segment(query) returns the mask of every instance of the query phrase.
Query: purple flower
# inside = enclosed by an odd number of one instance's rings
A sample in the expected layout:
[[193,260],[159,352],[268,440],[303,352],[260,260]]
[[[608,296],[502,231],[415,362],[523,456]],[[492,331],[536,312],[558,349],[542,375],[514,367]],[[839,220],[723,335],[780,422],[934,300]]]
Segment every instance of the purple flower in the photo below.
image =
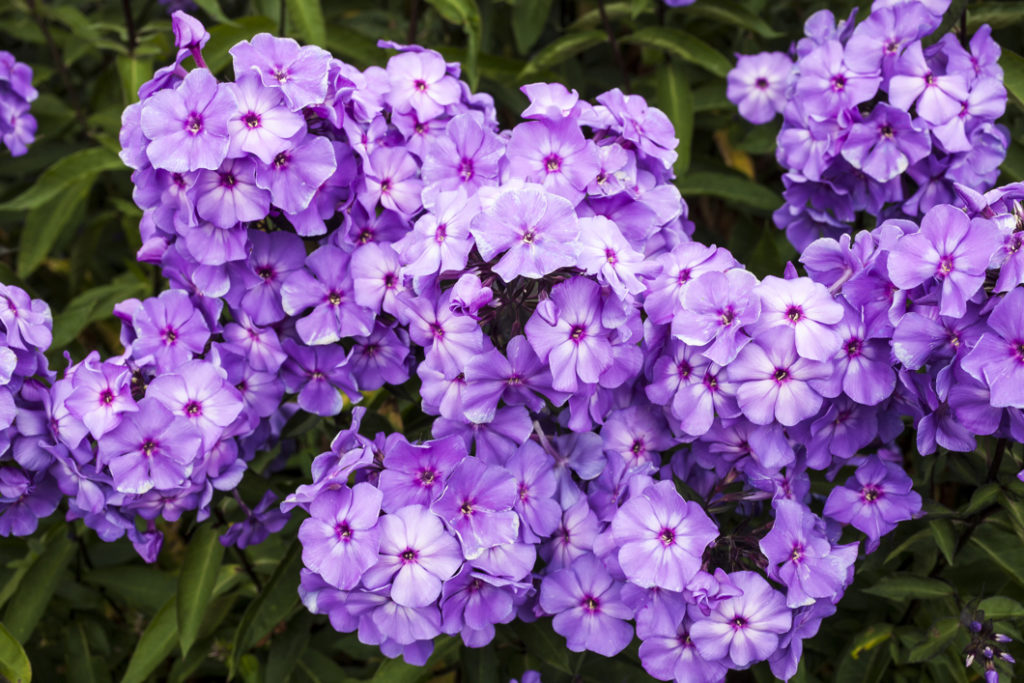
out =
[[599,168],[596,149],[593,143],[584,138],[577,122],[571,119],[563,119],[556,121],[546,120],[521,123],[513,129],[508,145],[509,170],[513,178],[543,185],[548,191],[565,198],[574,204],[583,198],[586,187],[596,176]]
[[226,87],[234,94],[237,108],[228,121],[228,132],[230,136],[228,157],[237,157],[247,153],[254,154],[265,164],[271,164],[276,156],[293,146],[292,138],[305,128],[305,121],[301,114],[291,111],[286,107],[281,93],[278,89],[263,87],[255,74],[240,74],[235,83],[229,83]]
[[903,2],[892,7],[881,7],[876,3],[868,17],[857,25],[846,45],[844,59],[851,68],[862,73],[882,72],[885,77],[891,76],[897,61],[907,44],[922,37],[933,28],[931,16],[920,2]]
[[435,118],[444,113],[445,107],[455,104],[462,94],[457,79],[448,74],[447,65],[440,54],[430,49],[418,52],[403,52],[389,59],[387,66],[387,76],[390,87],[387,95],[388,101],[397,112],[412,109],[423,121]]
[[621,585],[612,578],[593,554],[586,554],[575,560],[571,567],[557,570],[544,577],[541,584],[539,606],[545,613],[554,615],[553,629],[566,638],[568,648],[575,653],[589,650],[608,657],[616,655],[630,643],[634,631],[628,622],[634,614],[622,601],[620,595]]
[[589,274],[598,276],[600,281],[611,287],[619,297],[625,298],[631,294],[637,295],[645,291],[646,286],[637,276],[650,273],[653,269],[650,264],[646,263],[643,255],[631,246],[614,222],[603,216],[596,216],[581,219],[579,233],[579,254],[576,264]]
[[435,193],[423,192],[423,203],[427,211],[413,224],[413,229],[392,245],[400,253],[407,274],[414,276],[430,275],[445,271],[456,271],[465,268],[469,253],[474,243],[470,235],[470,221],[478,214],[476,194],[470,199],[462,189],[453,192]]
[[353,381],[345,350],[339,345],[303,346],[289,339],[282,345],[289,358],[283,368],[283,378],[288,392],[298,392],[298,403],[302,409],[317,415],[328,416],[339,414],[344,406],[344,400],[339,389],[352,399],[358,400],[360,395]]
[[556,391],[576,392],[580,382],[593,385],[599,382],[603,373],[613,366],[612,344],[601,322],[601,301],[599,287],[592,281],[579,276],[556,285],[552,290],[550,299],[540,305],[525,326],[526,336],[542,361],[547,362],[552,371],[553,387]]
[[380,551],[378,563],[367,570],[363,577],[364,586],[374,589],[390,585],[388,593],[397,604],[407,607],[424,607],[434,602],[441,594],[442,582],[453,576],[462,564],[463,558],[457,540],[446,531],[440,519],[423,506],[410,504],[384,516],[378,521],[380,532]]
[[497,184],[498,166],[506,148],[502,139],[483,126],[481,121],[471,114],[467,113],[455,117],[447,124],[444,135],[435,140],[423,161],[422,175],[424,183],[441,191],[455,190],[461,187],[470,195],[482,186]]
[[779,328],[747,345],[726,371],[729,383],[735,387],[738,405],[746,417],[756,424],[766,425],[775,420],[785,426],[792,426],[817,413],[823,399],[813,388],[813,381],[827,378],[833,370],[830,364],[810,360],[798,356],[794,342],[794,333],[786,328]]
[[981,218],[970,219],[963,211],[948,205],[940,205],[929,210],[922,220],[920,232],[900,237],[888,260],[888,273],[893,283],[902,289],[911,289],[934,278],[941,282],[940,314],[960,317],[964,315],[967,301],[980,289],[992,256],[1002,246],[1002,235],[991,221]]
[[70,414],[82,422],[95,439],[99,439],[119,425],[125,413],[138,411],[138,407],[131,395],[131,372],[129,368],[108,363],[90,363],[88,359],[75,370],[73,381],[74,390],[66,397],[64,404]]
[[198,354],[202,352],[210,336],[210,330],[200,311],[196,309],[188,295],[183,290],[173,289],[161,293],[158,297],[145,299],[132,316],[132,323],[137,335],[131,346],[131,351],[136,362],[142,364],[153,363],[160,372],[172,372]]
[[529,543],[537,543],[552,535],[562,519],[562,510],[554,498],[557,487],[557,480],[553,469],[554,459],[535,442],[527,441],[518,451],[509,458],[505,466],[515,479],[517,490],[517,496],[514,507],[523,523],[520,527],[522,541]]
[[256,34],[250,41],[242,41],[228,50],[232,56],[235,74],[238,78],[255,71],[264,87],[279,90],[291,110],[297,112],[305,107],[322,102],[327,94],[329,65],[331,60],[330,54],[317,46],[300,46],[292,38],[279,38],[266,33]]
[[703,659],[689,633],[693,620],[684,617],[677,627],[660,624],[652,632],[644,634],[639,650],[639,655],[644,669],[655,678],[666,681],[686,681],[694,683],[720,683],[728,670],[722,660],[714,659]]
[[175,415],[185,417],[202,435],[204,449],[211,449],[218,441],[226,428],[232,424],[242,411],[243,402],[237,390],[227,383],[222,370],[203,360],[192,360],[177,367],[172,374],[160,375],[148,385],[146,395],[158,400]]
[[760,540],[759,546],[770,563],[768,574],[788,587],[786,605],[793,608],[813,604],[817,598],[839,599],[848,580],[849,570],[857,556],[857,544],[833,547],[825,537],[824,522],[803,505],[795,501],[777,498],[773,503],[776,516],[771,531]]
[[767,276],[756,290],[761,299],[761,314],[751,333],[756,335],[780,326],[793,329],[797,353],[802,357],[818,361],[828,361],[838,349],[841,341],[836,331],[831,327],[843,318],[844,310],[823,285],[807,278],[783,279],[773,276]]
[[381,491],[362,481],[352,488],[344,487],[321,491],[309,506],[310,517],[303,522],[297,534],[302,545],[302,560],[305,565],[322,576],[328,583],[342,590],[351,590],[359,584],[364,572],[377,563],[381,532],[377,525],[382,499]]
[[1017,287],[1004,296],[996,303],[987,319],[987,329],[962,362],[963,369],[976,379],[985,383],[991,391],[991,405],[995,407],[1024,408],[1024,289]]
[[698,504],[682,499],[672,481],[662,481],[649,488],[641,495],[629,499],[616,514],[611,526],[615,541],[619,545],[618,556],[619,562],[628,579],[634,584],[648,588],[656,586],[673,591],[682,591],[700,568],[704,551],[718,536],[718,529]]
[[722,600],[715,605],[709,617],[697,620],[690,628],[690,637],[697,646],[699,654],[706,660],[716,660],[728,658],[736,668],[743,669],[758,661],[764,661],[776,651],[781,635],[790,629],[792,621],[791,611],[787,608],[783,596],[775,590],[758,574],[748,571],[739,571],[729,575],[734,584],[741,590],[743,594]]
[[147,156],[155,168],[180,173],[202,169],[216,170],[220,166],[228,151],[228,121],[236,106],[233,95],[227,86],[218,84],[215,77],[206,69],[193,69],[176,88],[161,90],[144,102],[141,112],[141,129],[150,141],[146,149]]
[[268,216],[271,194],[257,186],[255,178],[255,164],[247,159],[226,160],[217,171],[204,170],[200,172],[194,187],[197,195],[196,209],[199,216],[220,228],[229,228],[240,222],[247,222],[260,220]]
[[337,169],[336,148],[329,139],[318,136],[307,136],[298,144],[277,153],[270,163],[257,165],[255,175],[256,186],[270,191],[270,196],[274,205],[289,213],[296,214],[307,208],[321,185],[327,181]]
[[749,341],[751,337],[739,334],[744,325],[755,323],[761,315],[761,299],[752,293],[758,283],[756,277],[746,270],[732,269],[724,272],[713,271],[703,274],[685,289],[685,307],[672,320],[672,333],[675,338],[693,346],[711,345],[702,351],[703,355],[717,364],[724,366],[731,362]]
[[968,97],[967,82],[963,75],[956,73],[938,74],[926,61],[920,41],[915,41],[906,48],[895,67],[895,73],[890,80],[889,87],[890,102],[895,106],[906,111],[916,102],[916,110],[918,115],[927,122],[936,125],[944,123],[960,113],[963,103]]
[[307,269],[297,270],[290,274],[281,287],[282,307],[287,314],[294,316],[312,307],[312,312],[296,321],[296,330],[304,343],[311,345],[321,345],[334,343],[345,337],[369,335],[372,329],[373,312],[357,304],[355,300],[349,253],[332,245],[324,245],[306,257]]
[[502,257],[492,268],[506,283],[518,277],[539,278],[562,267],[573,265],[576,260],[576,240],[580,229],[572,204],[568,201],[537,186],[526,186],[519,189],[505,190],[496,198],[488,209],[474,218],[470,228],[482,258],[490,260],[503,253]]
[[460,540],[465,557],[471,560],[479,556],[484,549],[515,541],[518,536],[520,522],[519,517],[512,509],[517,497],[516,480],[509,472],[498,466],[487,465],[475,458],[466,458],[457,465],[446,483],[442,496],[431,504],[430,509],[444,520]]
[[854,476],[847,480],[842,487],[833,488],[825,503],[823,515],[845,524],[851,524],[868,536],[867,553],[875,550],[881,537],[895,528],[898,522],[913,518],[921,509],[921,496],[912,490],[913,482],[898,464],[884,461],[876,456],[867,459],[857,469]]
[[419,167],[414,157],[401,147],[379,147],[370,154],[365,166],[364,187],[359,199],[368,211],[373,211],[378,202],[385,208],[406,216],[413,216],[422,208],[421,191],[424,183],[418,178]]
[[844,51],[841,42],[829,40],[801,59],[800,74],[796,82],[795,93],[801,106],[809,115],[827,119],[870,99],[875,95],[881,82],[881,77],[875,73],[857,73],[844,62]]
[[191,473],[194,462],[199,455],[203,441],[198,431],[183,417],[174,415],[155,398],[143,398],[138,405],[138,411],[123,419],[119,426],[99,440],[99,461],[109,466],[115,488],[122,493],[142,494],[154,488],[164,490],[179,487]]
[[742,117],[755,124],[763,124],[769,121],[778,113],[782,112],[786,104],[785,87],[793,66],[791,58],[783,52],[765,52],[754,55],[738,55],[735,67],[729,72],[727,80],[727,98],[737,106]]
[[248,284],[238,306],[249,315],[257,325],[268,325],[280,321],[285,315],[281,300],[282,285],[290,274],[302,268],[306,258],[306,252],[301,239],[294,235],[284,232],[265,233],[260,231],[250,231],[249,238],[252,247],[247,259],[245,277]]
[[389,513],[407,505],[415,504],[428,507],[441,496],[448,478],[457,466],[467,455],[467,449],[461,438],[448,437],[421,444],[410,444],[403,438],[396,438],[393,443],[389,442],[383,462],[384,468],[380,474],[378,486],[384,494],[383,509]]
[[915,126],[907,112],[882,102],[876,105],[870,116],[865,121],[853,124],[842,148],[842,156],[853,166],[880,182],[886,182],[902,174],[912,164],[927,156],[932,149],[929,134]]

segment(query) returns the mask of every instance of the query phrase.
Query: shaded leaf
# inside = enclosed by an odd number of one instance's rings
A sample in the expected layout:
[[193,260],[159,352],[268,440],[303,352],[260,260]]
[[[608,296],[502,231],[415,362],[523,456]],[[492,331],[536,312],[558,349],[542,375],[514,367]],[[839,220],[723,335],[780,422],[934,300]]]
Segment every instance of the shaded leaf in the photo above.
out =
[[553,0],[517,0],[512,9],[512,30],[518,54],[526,56],[544,31],[550,11]]
[[128,104],[138,101],[138,91],[141,85],[150,79],[153,74],[153,65],[151,59],[125,55],[118,55],[115,59],[122,90],[124,103]]
[[555,633],[552,627],[550,619],[542,619],[531,623],[515,622],[510,626],[515,634],[524,644],[527,652],[552,667],[564,673],[572,675],[574,673],[570,665],[565,639]]
[[924,641],[911,649],[908,655],[908,662],[917,663],[927,661],[942,651],[957,634],[961,627],[959,619],[955,617],[946,617],[936,622],[928,631]]
[[607,38],[606,34],[602,31],[596,29],[577,33],[571,33],[563,35],[542,47],[528,62],[518,75],[517,80],[522,81],[527,81],[539,72],[549,69],[558,65],[580,53],[605,42]]
[[462,66],[465,78],[472,89],[476,88],[478,80],[478,70],[477,66],[482,35],[482,25],[480,13],[476,0],[426,0],[447,22],[462,26],[467,38],[467,47],[466,56]]
[[928,523],[937,546],[942,553],[948,565],[953,566],[956,543],[954,530],[951,521],[944,519],[933,519]]
[[220,543],[218,529],[209,525],[200,525],[191,538],[188,543],[182,568],[179,577],[176,603],[179,641],[183,655],[187,655],[197,636],[216,584],[225,549]]
[[33,185],[25,191],[7,202],[0,203],[0,211],[20,211],[49,206],[53,200],[66,192],[68,187],[85,181],[104,171],[118,169],[128,170],[115,153],[103,147],[91,147],[73,153],[60,159],[41,174]]
[[1008,597],[1002,596],[992,596],[980,601],[978,608],[984,612],[986,619],[998,620],[1009,619],[1019,619],[1024,618],[1024,606],[1018,601]]
[[114,597],[138,609],[151,614],[156,613],[175,592],[177,581],[173,575],[155,568],[126,565],[98,568],[88,572],[81,578],[85,583],[103,588]]
[[95,175],[83,179],[65,187],[63,192],[49,204],[30,210],[26,217],[19,243],[17,262],[18,277],[27,278],[42,264],[64,232],[77,226],[81,219],[86,201],[95,180]]
[[864,589],[865,593],[896,601],[903,601],[913,599],[935,599],[952,595],[953,590],[950,585],[940,580],[913,575],[898,575],[882,577],[875,585]]
[[1004,28],[1019,22],[1024,14],[1024,2],[1004,0],[972,2],[967,5],[967,27],[970,32],[975,32],[982,24],[989,24],[994,29]]
[[310,637],[310,631],[313,620],[313,615],[307,611],[303,611],[288,624],[283,634],[274,640],[268,658],[264,676],[265,683],[286,683],[291,679],[292,673],[308,646]]
[[215,21],[220,24],[233,24],[232,20],[226,15],[220,7],[218,0],[194,0],[195,4],[199,6],[208,15]]
[[96,321],[112,316],[114,304],[129,298],[142,298],[150,292],[150,285],[130,273],[124,273],[108,284],[98,286],[83,292],[70,301],[65,309],[54,317],[52,348],[62,348],[70,342],[88,325]]
[[27,642],[56,589],[66,566],[74,554],[75,546],[64,532],[68,528],[62,525],[58,527],[62,531],[50,540],[44,552],[35,560],[30,571],[26,574],[6,608],[3,622],[10,634],[23,643]]
[[728,0],[714,0],[714,2],[698,2],[687,9],[687,16],[703,16],[718,20],[724,23],[745,28],[752,31],[765,38],[776,38],[782,36],[782,33],[774,29],[762,19],[740,5]]
[[976,531],[970,538],[970,542],[977,547],[997,566],[1014,581],[1020,586],[1024,586],[1024,549],[1020,549],[1019,542],[1015,536],[984,526]]
[[782,197],[763,185],[736,174],[703,171],[689,173],[675,182],[684,198],[688,198],[692,195],[710,195],[738,202],[755,209],[770,211],[777,209],[782,203]]
[[681,65],[668,61],[659,68],[657,80],[659,84],[657,96],[657,104],[666,114],[673,124],[679,143],[676,149],[678,157],[673,167],[677,177],[685,174],[690,165],[694,120],[693,97],[687,77]]
[[260,594],[248,606],[234,634],[231,657],[229,661],[229,672],[234,672],[242,655],[266,635],[299,605],[298,589],[301,564],[301,546],[296,539],[291,545]]
[[473,681],[479,683],[498,683],[500,679],[497,663],[497,656],[493,643],[483,648],[474,648],[462,647],[459,656],[461,676],[462,681]]
[[286,0],[287,17],[292,22],[299,34],[307,43],[320,46],[326,44],[326,26],[320,0]]
[[142,683],[173,651],[178,642],[177,632],[176,597],[171,597],[147,625],[139,639],[129,661],[127,669],[120,683]]
[[698,65],[711,73],[724,78],[733,66],[731,61],[709,44],[697,37],[680,29],[658,26],[648,26],[620,38],[620,42],[643,45],[660,49],[685,61]]
[[1024,57],[1004,47],[1003,46],[999,62],[1004,71],[1004,84],[1007,90],[1012,96],[1012,100],[1020,107],[1024,108]]

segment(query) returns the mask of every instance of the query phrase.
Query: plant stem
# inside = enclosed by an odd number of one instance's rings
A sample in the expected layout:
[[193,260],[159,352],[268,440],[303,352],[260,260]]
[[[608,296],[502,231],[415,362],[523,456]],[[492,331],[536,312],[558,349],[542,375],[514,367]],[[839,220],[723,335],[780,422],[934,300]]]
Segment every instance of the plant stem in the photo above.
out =
[[409,24],[407,34],[406,43],[411,44],[415,42],[418,29],[418,23],[421,11],[421,5],[420,0],[411,0],[411,6],[409,12]]
[[35,0],[26,0],[33,19],[40,29],[49,48],[53,62],[63,85],[66,90],[77,120],[83,131],[88,135],[88,123],[76,90],[73,86],[59,47],[54,40],[49,28],[47,20],[41,15]]
[[631,90],[629,74],[623,57],[607,14],[604,0],[599,0],[598,7],[601,19],[608,37],[609,43],[613,51],[615,59],[622,73],[623,82],[627,91]]
[[137,44],[137,40],[134,21],[131,9],[130,0],[122,0],[122,6],[127,32],[127,46],[129,55],[132,55]]

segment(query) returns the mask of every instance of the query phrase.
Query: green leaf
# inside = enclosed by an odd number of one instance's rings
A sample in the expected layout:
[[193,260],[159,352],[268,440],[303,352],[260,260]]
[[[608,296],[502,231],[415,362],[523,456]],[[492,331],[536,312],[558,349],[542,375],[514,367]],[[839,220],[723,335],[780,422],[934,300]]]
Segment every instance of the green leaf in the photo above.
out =
[[301,565],[301,547],[296,539],[292,544],[259,595],[249,604],[234,635],[229,663],[229,672],[233,675],[242,656],[278,624],[289,616],[299,603],[298,588]]
[[953,588],[941,580],[906,574],[902,575],[898,574],[881,578],[875,585],[864,589],[865,593],[881,597],[898,602],[913,599],[935,599],[953,595]]
[[153,74],[152,59],[125,55],[118,55],[115,61],[120,80],[124,103],[128,104],[138,101],[137,93],[140,86],[151,78]]
[[3,621],[9,632],[20,642],[27,642],[44,612],[60,581],[62,575],[75,550],[75,545],[66,535],[67,526],[59,525],[60,531],[48,544],[46,548],[35,561],[6,608]]
[[692,195],[710,195],[738,202],[755,209],[770,212],[778,208],[782,203],[782,198],[776,193],[763,185],[739,175],[721,172],[690,172],[675,182],[684,198],[688,198]]
[[442,17],[445,21],[462,27],[467,37],[467,47],[465,60],[462,66],[466,80],[472,89],[476,88],[478,81],[478,62],[482,32],[482,23],[479,9],[476,0],[427,0],[428,4],[432,6]]
[[648,26],[620,38],[620,42],[644,45],[659,49],[703,68],[713,74],[724,78],[733,67],[732,62],[713,47],[699,38],[685,31],[668,27]]
[[1004,83],[1014,102],[1020,107],[1024,108],[1024,57],[1010,50],[1003,47],[999,61],[1004,73]]
[[52,348],[63,348],[69,343],[88,325],[96,321],[112,316],[112,309],[115,304],[129,298],[143,297],[150,292],[150,286],[131,273],[123,273],[109,283],[85,291],[71,300],[62,312],[54,316]]
[[983,525],[970,537],[970,542],[979,548],[997,566],[1020,586],[1024,586],[1024,552],[1020,547],[1018,539],[1013,535],[995,530],[989,525]]
[[318,651],[311,649],[307,649],[302,658],[297,664],[297,669],[312,683],[345,683],[351,680],[345,676],[345,671],[330,658]]
[[989,24],[994,29],[1004,28],[1021,22],[1024,12],[1024,2],[1003,0],[996,1],[974,2],[968,4],[967,25],[969,31],[974,32],[984,24]]
[[520,55],[527,55],[545,29],[553,0],[517,0],[512,9],[512,30],[517,50]]
[[973,493],[969,502],[959,511],[961,515],[965,516],[974,514],[995,503],[999,499],[1000,487],[996,482],[991,482],[978,487]]
[[925,640],[911,649],[908,655],[908,662],[917,663],[927,661],[941,652],[957,634],[961,627],[958,617],[946,617],[939,620],[928,630]]
[[178,642],[177,631],[176,598],[172,597],[164,605],[145,628],[132,654],[121,683],[143,683],[150,675],[173,651]]
[[326,26],[320,0],[286,0],[286,15],[293,24],[301,37],[309,44],[322,45],[326,44]]
[[188,542],[185,556],[178,583],[177,606],[178,635],[182,654],[186,655],[195,641],[217,580],[225,549],[219,540],[219,534],[215,527],[208,525],[200,525]]
[[81,579],[87,584],[100,587],[118,599],[148,614],[155,614],[174,593],[177,583],[173,575],[153,567],[142,567],[135,565],[117,565],[119,566],[97,568],[86,573]]
[[281,636],[275,639],[271,646],[265,671],[264,679],[266,683],[288,683],[298,662],[303,656],[309,644],[313,615],[304,610],[289,623]]
[[493,643],[483,648],[473,648],[461,647],[459,656],[461,676],[462,681],[472,681],[476,683],[499,683],[498,661],[496,652]]
[[84,623],[77,618],[67,627],[66,636],[65,661],[69,683],[100,683],[101,678],[97,675],[98,665],[103,664],[100,658],[92,655]]
[[529,623],[517,621],[510,626],[516,636],[524,643],[526,651],[546,664],[566,674],[573,675],[574,673],[569,661],[569,652],[566,647],[565,639],[555,633],[549,619],[544,619]]
[[833,679],[837,683],[879,683],[891,662],[890,648],[882,646],[892,637],[893,628],[892,624],[875,624],[861,632],[854,638],[851,648],[842,656]]
[[929,522],[929,526],[931,530],[937,546],[942,553],[948,565],[953,567],[956,544],[955,534],[952,523],[948,520],[942,519],[934,519]]
[[604,31],[594,29],[587,31],[562,35],[544,46],[530,59],[518,75],[516,79],[524,83],[540,72],[556,66],[573,57],[597,45],[604,43],[607,37]]
[[225,14],[220,7],[218,0],[194,0],[196,5],[206,12],[207,15],[219,24],[234,24],[230,18]]
[[4,624],[0,623],[0,674],[11,683],[30,683],[32,676],[31,664],[21,644],[7,629]]
[[378,48],[375,40],[346,26],[334,23],[327,27],[327,46],[331,51],[347,61],[364,68],[374,64],[381,60],[384,53]]
[[119,169],[127,170],[116,154],[106,148],[96,146],[75,152],[59,160],[42,173],[34,184],[21,194],[6,202],[0,203],[0,211],[20,211],[49,206],[53,200],[66,192],[68,187],[92,178],[103,171]]
[[410,665],[399,659],[388,659],[381,664],[371,679],[371,683],[416,683],[429,675],[430,671],[440,664],[446,663],[457,654],[459,650],[458,641],[450,636],[444,636],[435,640],[435,649],[427,663],[422,667]]
[[65,187],[64,191],[49,204],[30,210],[26,217],[20,238],[16,272],[21,279],[27,278],[42,264],[64,232],[77,226],[81,219],[86,201],[94,183],[96,176],[91,176]]
[[904,540],[886,556],[882,564],[887,564],[909,550],[926,541],[930,540],[930,534],[928,530],[924,529],[920,529]]
[[774,29],[762,19],[736,3],[725,0],[715,0],[711,2],[699,2],[686,9],[687,17],[702,16],[718,20],[723,23],[742,27],[750,30],[765,38],[776,38],[782,36],[782,33]]
[[1018,601],[1008,597],[1002,596],[992,596],[980,601],[978,607],[984,614],[986,619],[999,620],[1019,619],[1024,618],[1024,606]]
[[[639,9],[638,4],[644,0],[635,0],[627,2],[615,2],[607,3],[604,8],[609,22],[613,23],[619,21],[635,18],[634,13]],[[601,26],[603,22],[599,8],[595,8],[582,14],[565,29],[566,33],[576,32]]]
[[694,117],[692,92],[684,70],[681,65],[670,61],[664,63],[658,70],[657,81],[659,85],[656,102],[673,124],[679,142],[676,148],[678,156],[673,168],[677,176],[683,176],[689,168],[691,156]]

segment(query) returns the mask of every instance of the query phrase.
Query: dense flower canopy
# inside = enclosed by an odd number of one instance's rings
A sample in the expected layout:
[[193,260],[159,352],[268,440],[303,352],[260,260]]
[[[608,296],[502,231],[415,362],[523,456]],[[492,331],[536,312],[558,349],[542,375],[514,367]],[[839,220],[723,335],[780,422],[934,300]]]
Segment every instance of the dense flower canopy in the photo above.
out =
[[[156,521],[209,517],[215,491],[232,492],[259,451],[275,447],[294,415],[352,418],[277,510],[271,492],[221,539],[239,547],[259,543],[301,508],[302,604],[386,655],[422,665],[440,634],[458,635],[469,648],[491,643],[498,624],[549,617],[570,650],[614,656],[637,637],[642,665],[659,680],[712,681],[765,660],[782,680],[796,675],[802,646],[851,585],[856,559],[877,549],[881,536],[922,512],[896,440],[913,426],[919,453],[973,450],[978,435],[1023,440],[1024,270],[1018,262],[1024,186],[990,189],[1007,137],[994,123],[1006,101],[987,31],[967,49],[944,39],[925,49],[920,40],[938,25],[932,2],[879,3],[857,28],[822,13],[808,21],[808,37],[796,44],[797,65],[780,52],[741,58],[729,81],[729,96],[755,124],[784,113],[778,158],[788,167],[786,204],[775,217],[801,251],[802,270],[758,279],[724,248],[695,242],[687,204],[672,181],[677,140],[667,117],[640,97],[613,89],[588,102],[559,84],[531,83],[522,122],[502,131],[489,95],[471,92],[457,65],[420,46],[381,44],[394,52],[386,66],[357,69],[316,47],[262,33],[231,48],[234,81],[219,81],[202,59],[206,30],[182,11],[173,16],[178,59],[124,111],[120,141],[142,213],[140,261],[158,265],[172,286],[158,296],[117,304],[124,354],[104,360],[95,353],[55,374],[43,354],[52,340],[49,308],[15,286],[0,286],[0,422],[6,450],[0,476],[0,534],[27,535],[60,504],[108,541],[127,535],[141,556],[154,562],[163,540]],[[408,383],[417,391],[430,434],[360,434],[368,394]],[[846,229],[858,210],[877,215],[878,226],[851,236]],[[813,473],[821,473],[828,491],[810,493]]]

